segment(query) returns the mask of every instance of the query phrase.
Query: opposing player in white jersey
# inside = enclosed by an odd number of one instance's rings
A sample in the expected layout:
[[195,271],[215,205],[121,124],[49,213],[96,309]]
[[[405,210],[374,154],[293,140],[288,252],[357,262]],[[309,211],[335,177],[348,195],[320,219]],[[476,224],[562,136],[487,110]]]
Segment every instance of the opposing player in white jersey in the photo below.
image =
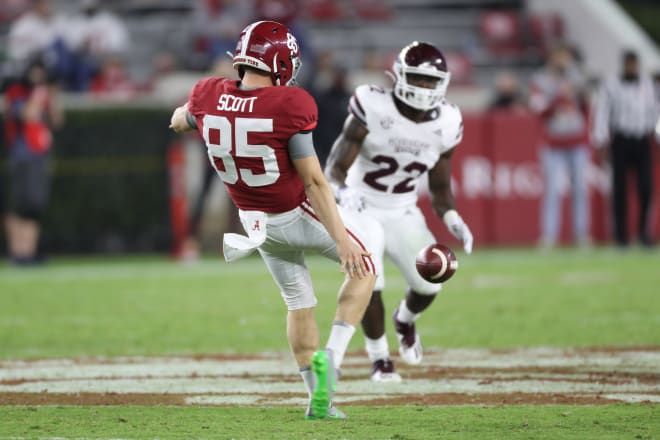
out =
[[433,301],[442,285],[427,282],[416,272],[415,257],[419,250],[435,241],[417,204],[417,190],[422,176],[427,176],[432,205],[436,214],[443,219],[451,233],[461,241],[467,254],[471,252],[473,239],[471,232],[455,209],[450,184],[450,160],[455,147],[462,139],[463,124],[459,109],[444,99],[450,77],[444,55],[430,43],[415,42],[403,48],[393,64],[394,89],[387,89],[366,85],[358,86],[350,101],[349,112],[343,131],[334,144],[325,170],[341,204],[376,220],[381,226],[372,232],[369,245],[378,275],[372,298],[362,321],[366,339],[366,348],[372,364],[372,381],[401,381],[390,358],[385,331],[385,311],[380,292],[384,289],[383,257],[385,253],[398,266],[409,287],[393,317],[402,359],[409,364],[419,364],[423,358],[420,339],[415,329],[415,321]]

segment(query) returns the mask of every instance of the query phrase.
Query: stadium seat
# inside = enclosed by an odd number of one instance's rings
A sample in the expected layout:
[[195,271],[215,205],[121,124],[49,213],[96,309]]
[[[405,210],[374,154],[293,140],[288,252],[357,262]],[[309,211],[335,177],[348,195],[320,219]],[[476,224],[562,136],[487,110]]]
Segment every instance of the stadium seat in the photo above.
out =
[[471,59],[466,54],[459,52],[446,52],[445,55],[449,69],[451,73],[451,84],[469,85],[473,83],[473,64]]
[[531,43],[539,50],[543,53],[555,42],[562,39],[564,35],[564,24],[561,17],[555,13],[546,13],[542,14],[534,14],[529,17],[529,32],[531,39]]
[[340,20],[344,18],[344,12],[336,0],[311,0],[306,2],[305,3],[305,16],[311,20],[318,21],[324,21],[328,22]]
[[358,18],[363,20],[386,21],[392,18],[393,12],[388,3],[380,0],[352,0],[351,2]]
[[480,35],[490,53],[494,55],[518,55],[522,50],[522,38],[520,18],[517,12],[511,11],[485,11],[480,16],[479,22]]

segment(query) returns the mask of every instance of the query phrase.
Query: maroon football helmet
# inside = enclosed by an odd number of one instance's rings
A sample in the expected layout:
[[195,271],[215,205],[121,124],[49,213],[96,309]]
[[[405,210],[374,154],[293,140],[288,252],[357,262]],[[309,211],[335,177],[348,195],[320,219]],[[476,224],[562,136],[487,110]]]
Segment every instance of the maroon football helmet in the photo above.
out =
[[[450,75],[444,55],[433,45],[429,43],[415,41],[402,49],[393,64],[392,70],[394,74],[394,93],[401,101],[414,108],[421,110],[429,110],[437,106],[445,95],[450,79]],[[437,78],[436,88],[428,88],[411,85],[408,81],[407,74],[416,74]]]
[[233,66],[238,69],[240,78],[244,75],[241,66],[247,66],[270,73],[274,85],[295,85],[295,80],[302,63],[298,43],[287,27],[280,23],[272,21],[260,21],[251,24],[244,28],[239,37],[233,58]]

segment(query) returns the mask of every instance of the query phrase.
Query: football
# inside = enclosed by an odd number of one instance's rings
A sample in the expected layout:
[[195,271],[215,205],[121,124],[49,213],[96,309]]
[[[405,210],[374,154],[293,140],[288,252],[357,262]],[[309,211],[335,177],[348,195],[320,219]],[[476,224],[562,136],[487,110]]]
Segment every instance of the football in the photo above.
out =
[[452,277],[458,267],[458,262],[454,253],[449,247],[439,243],[435,243],[423,248],[418,254],[416,258],[416,267],[419,274],[426,280],[432,283],[441,283],[446,281]]

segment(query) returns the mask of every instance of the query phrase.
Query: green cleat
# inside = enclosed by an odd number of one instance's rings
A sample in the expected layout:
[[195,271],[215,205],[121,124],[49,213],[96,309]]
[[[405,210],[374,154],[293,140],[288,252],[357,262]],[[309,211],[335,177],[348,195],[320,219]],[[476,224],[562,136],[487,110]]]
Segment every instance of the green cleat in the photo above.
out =
[[[346,419],[347,417],[342,411],[333,406],[328,408],[326,419]],[[319,420],[322,418],[316,416],[312,410],[311,403],[306,410],[305,420]]]
[[311,362],[313,371],[316,377],[316,385],[312,395],[311,408],[313,415],[317,419],[321,419],[326,418],[331,401],[332,383],[330,377],[330,362],[328,354],[325,350],[318,350],[313,354]]
[[312,396],[311,402],[305,417],[308,420],[312,420],[323,419],[327,417],[336,418],[343,418],[336,415],[339,414],[344,414],[337,410],[329,411],[332,407],[332,399],[335,388],[335,371],[331,354],[326,350],[318,350],[313,355],[311,361],[312,370],[316,377],[316,384]]

